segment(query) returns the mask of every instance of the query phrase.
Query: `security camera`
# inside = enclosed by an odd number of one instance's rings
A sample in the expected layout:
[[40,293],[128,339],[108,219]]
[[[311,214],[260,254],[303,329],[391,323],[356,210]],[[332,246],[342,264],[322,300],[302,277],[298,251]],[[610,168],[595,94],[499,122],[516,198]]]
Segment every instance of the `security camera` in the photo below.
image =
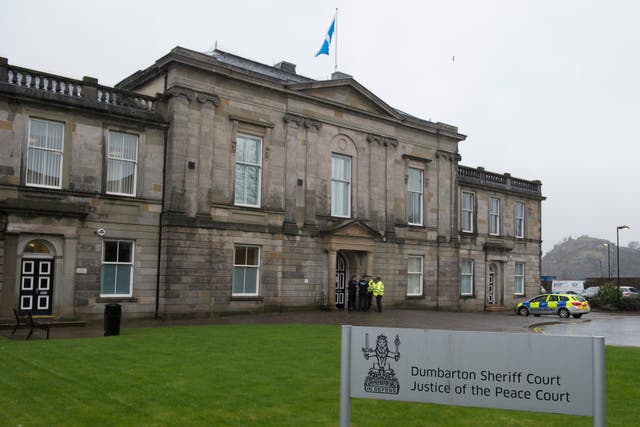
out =
[[98,236],[103,237],[105,236],[106,232],[107,231],[103,228],[101,228],[96,231],[96,232]]

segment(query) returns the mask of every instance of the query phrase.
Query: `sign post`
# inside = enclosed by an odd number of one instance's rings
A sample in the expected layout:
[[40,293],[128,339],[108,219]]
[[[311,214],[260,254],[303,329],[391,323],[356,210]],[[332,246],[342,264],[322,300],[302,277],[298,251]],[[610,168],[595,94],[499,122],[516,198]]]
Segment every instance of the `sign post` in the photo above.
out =
[[[340,426],[347,427],[350,421],[350,397],[418,402],[593,416],[593,426],[605,426],[604,337],[573,337],[499,333],[342,326]],[[565,358],[567,353],[582,355],[568,364],[557,363]]]

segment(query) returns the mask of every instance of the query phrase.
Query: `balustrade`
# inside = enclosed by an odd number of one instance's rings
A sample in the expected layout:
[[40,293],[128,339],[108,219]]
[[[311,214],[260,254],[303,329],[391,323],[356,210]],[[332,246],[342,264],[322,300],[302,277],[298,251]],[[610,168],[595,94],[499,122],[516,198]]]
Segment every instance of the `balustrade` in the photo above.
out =
[[459,177],[461,182],[475,183],[490,186],[497,187],[508,190],[514,190],[523,191],[539,195],[541,194],[540,181],[529,181],[511,177],[510,174],[503,174],[503,175],[485,171],[484,168],[478,168],[476,169],[463,166],[459,166],[458,171]]
[[109,105],[129,108],[146,111],[153,111],[155,98],[135,93],[97,85],[97,80],[85,78],[85,81],[80,81],[17,67],[6,67],[6,83],[16,86],[46,93],[80,99],[89,102],[96,102]]

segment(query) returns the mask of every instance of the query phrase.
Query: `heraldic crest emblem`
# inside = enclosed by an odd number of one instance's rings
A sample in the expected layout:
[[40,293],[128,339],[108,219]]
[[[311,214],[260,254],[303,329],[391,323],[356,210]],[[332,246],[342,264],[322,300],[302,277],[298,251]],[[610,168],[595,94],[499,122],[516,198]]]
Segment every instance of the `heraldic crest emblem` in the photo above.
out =
[[395,351],[391,350],[386,336],[382,334],[377,336],[375,348],[369,348],[369,338],[368,333],[365,336],[365,347],[362,348],[364,358],[368,361],[370,357],[374,359],[372,367],[369,370],[364,385],[365,391],[374,393],[395,394],[399,394],[399,383],[395,372],[391,367],[387,359],[393,359],[396,363],[400,357],[399,346],[401,342],[397,334],[394,341],[395,347]]

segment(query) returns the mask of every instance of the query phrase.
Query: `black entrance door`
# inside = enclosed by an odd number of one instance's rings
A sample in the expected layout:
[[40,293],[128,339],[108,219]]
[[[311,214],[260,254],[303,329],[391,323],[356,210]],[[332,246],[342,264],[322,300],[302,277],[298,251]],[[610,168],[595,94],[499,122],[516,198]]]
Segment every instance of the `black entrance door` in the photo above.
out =
[[35,315],[52,315],[53,268],[53,259],[22,259],[20,291],[19,300],[20,311],[30,311]]
[[346,273],[346,262],[343,256],[337,253],[336,268],[336,306],[339,308],[344,308],[345,304],[345,295]]

